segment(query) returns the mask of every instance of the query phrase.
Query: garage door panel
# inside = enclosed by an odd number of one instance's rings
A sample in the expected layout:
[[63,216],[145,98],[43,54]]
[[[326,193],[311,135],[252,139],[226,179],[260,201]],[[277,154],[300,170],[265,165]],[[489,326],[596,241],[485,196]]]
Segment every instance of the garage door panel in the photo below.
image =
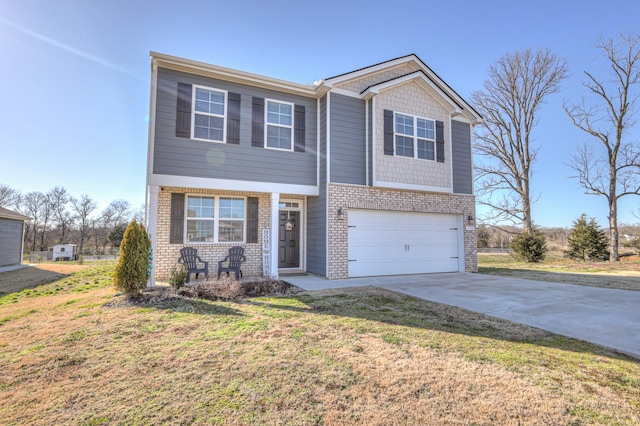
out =
[[349,276],[365,276],[447,272],[455,272],[459,270],[459,248],[460,232],[458,228],[458,216],[454,215],[375,211],[365,210],[350,210],[349,215]]

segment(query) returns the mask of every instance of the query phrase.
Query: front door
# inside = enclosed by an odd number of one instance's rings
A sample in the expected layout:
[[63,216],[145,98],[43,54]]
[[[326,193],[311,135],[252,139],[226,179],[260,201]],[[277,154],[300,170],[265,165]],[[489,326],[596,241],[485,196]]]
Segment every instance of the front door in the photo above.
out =
[[278,268],[300,268],[299,255],[300,219],[300,211],[279,210],[279,243]]

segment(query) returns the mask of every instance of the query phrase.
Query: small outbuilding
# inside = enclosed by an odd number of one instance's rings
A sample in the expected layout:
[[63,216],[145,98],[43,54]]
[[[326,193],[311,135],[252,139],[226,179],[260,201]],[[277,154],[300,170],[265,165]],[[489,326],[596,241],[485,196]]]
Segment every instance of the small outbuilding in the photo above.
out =
[[78,260],[77,246],[75,244],[63,243],[62,244],[54,245],[52,252],[52,257],[54,261],[59,261],[64,260],[68,261],[73,260]]
[[8,209],[0,207],[0,268],[18,265],[22,264],[22,258],[25,229],[25,221],[32,219]]

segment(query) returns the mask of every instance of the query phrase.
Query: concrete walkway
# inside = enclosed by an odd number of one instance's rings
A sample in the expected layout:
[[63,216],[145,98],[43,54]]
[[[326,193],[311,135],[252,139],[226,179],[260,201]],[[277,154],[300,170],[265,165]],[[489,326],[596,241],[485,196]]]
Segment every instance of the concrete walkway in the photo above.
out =
[[312,275],[284,277],[280,278],[305,290],[318,290],[372,285],[427,300],[459,307],[591,342],[640,358],[640,291],[619,290],[518,279],[471,273],[451,273],[344,279],[346,280],[330,280]]

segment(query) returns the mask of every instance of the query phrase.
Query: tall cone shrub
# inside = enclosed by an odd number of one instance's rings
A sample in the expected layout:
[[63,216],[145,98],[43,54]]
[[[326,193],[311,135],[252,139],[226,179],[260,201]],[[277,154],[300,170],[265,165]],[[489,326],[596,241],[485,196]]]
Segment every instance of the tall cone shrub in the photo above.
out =
[[114,284],[116,289],[130,295],[139,294],[146,286],[147,280],[149,276],[149,263],[151,247],[151,243],[148,235],[143,225],[133,220],[125,230],[124,237],[120,246],[120,257],[114,273]]

